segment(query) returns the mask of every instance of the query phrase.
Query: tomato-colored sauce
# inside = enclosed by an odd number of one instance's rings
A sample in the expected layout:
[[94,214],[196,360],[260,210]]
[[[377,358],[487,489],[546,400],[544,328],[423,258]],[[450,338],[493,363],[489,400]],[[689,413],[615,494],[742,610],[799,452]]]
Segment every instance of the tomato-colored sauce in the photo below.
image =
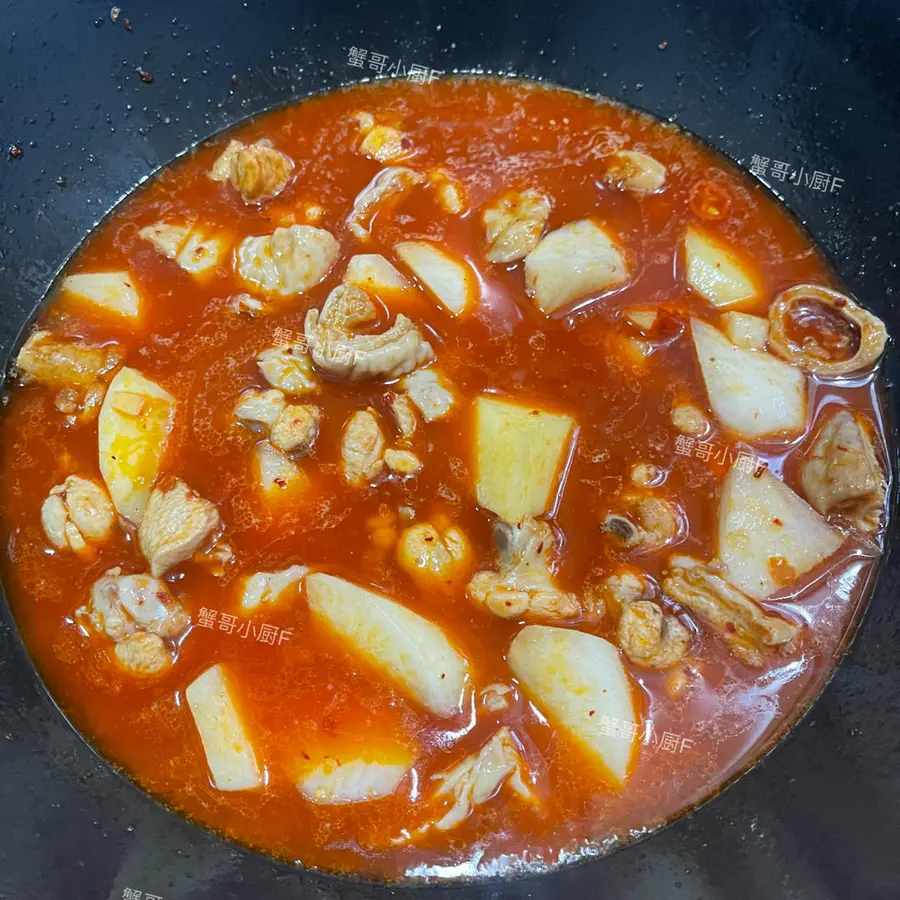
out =
[[[465,532],[474,549],[472,569],[496,566],[490,520],[475,500],[472,400],[487,390],[574,416],[579,431],[553,517],[561,545],[558,583],[580,595],[586,583],[632,564],[657,581],[673,547],[637,556],[619,547],[599,527],[629,483],[632,465],[651,462],[666,475],[658,494],[679,504],[688,525],[676,549],[707,561],[716,553],[716,509],[729,452],[751,451],[798,490],[797,466],[811,443],[813,423],[826,406],[851,405],[881,425],[873,378],[826,385],[811,377],[808,434],[788,441],[739,442],[715,428],[703,455],[679,453],[669,411],[677,400],[709,406],[685,321],[691,313],[716,323],[718,311],[687,288],[678,248],[685,226],[698,223],[739,250],[757,269],[763,302],[745,310],[763,315],[776,293],[801,281],[841,287],[832,269],[783,207],[724,158],[670,126],[620,106],[541,86],[488,80],[444,80],[423,87],[394,82],[332,93],[266,114],[179,159],[123,203],[75,255],[68,273],[128,268],[150,306],[145,323],[135,330],[66,303],[50,302],[39,323],[64,335],[120,344],[126,361],[177,397],[177,417],[162,466],[218,506],[236,559],[221,578],[192,561],[174,568],[166,579],[194,622],[172,667],[157,678],[137,679],[113,665],[108,638],[79,630],[72,618],[96,579],[112,566],[147,571],[133,533],[120,527],[91,562],[50,547],[40,524],[40,505],[52,487],[74,472],[100,481],[96,423],[67,428],[47,388],[12,386],[2,420],[2,518],[5,585],[27,647],[56,698],[78,728],[144,787],[177,809],[247,844],[308,865],[394,877],[410,874],[466,874],[511,865],[550,865],[656,825],[709,793],[740,768],[819,686],[868,587],[878,550],[851,538],[835,556],[768,604],[805,625],[798,650],[756,671],[737,661],[701,623],[680,672],[685,690],[671,691],[672,673],[627,665],[643,725],[630,776],[622,790],[610,789],[578,748],[552,727],[519,692],[511,709],[493,715],[469,697],[464,715],[445,720],[429,714],[312,620],[302,595],[261,610],[250,620],[292,632],[277,645],[199,622],[201,609],[235,614],[241,575],[300,563],[374,587],[442,626],[471,663],[474,688],[512,680],[505,652],[522,623],[492,617],[468,600],[463,586],[448,594],[418,589],[394,560],[399,507],[411,507],[420,522],[444,515]],[[425,464],[417,477],[353,489],[340,476],[340,430],[354,410],[383,407],[384,383],[324,383],[313,400],[324,409],[316,450],[300,464],[311,482],[299,501],[273,515],[259,497],[249,458],[258,438],[233,418],[234,401],[245,388],[265,386],[253,361],[279,328],[302,334],[305,311],[321,305],[354,252],[391,253],[397,240],[434,239],[468,260],[479,275],[481,296],[477,309],[453,320],[420,289],[400,309],[426,331],[459,398],[456,414],[419,428],[412,447]],[[553,198],[550,229],[589,215],[606,227],[624,249],[632,274],[628,287],[555,316],[542,316],[524,292],[522,266],[486,263],[480,209],[501,191],[529,185]],[[320,223],[341,242],[341,256],[324,282],[264,317],[237,316],[226,299],[245,289],[230,257],[208,280],[196,280],[137,236],[139,228],[161,220],[197,220],[237,241],[298,220],[308,202],[325,209]],[[392,738],[416,750],[415,775],[389,798],[343,806],[315,806],[295,788],[297,762],[311,747],[340,734]],[[391,840],[423,823],[434,810],[432,777],[479,748],[502,721],[522,740],[540,804],[529,807],[506,789],[482,805],[458,828],[403,845]],[[357,153],[359,109],[402,127],[415,151],[404,166],[446,169],[466,187],[469,212],[458,216],[441,211],[430,188],[417,189],[373,222],[372,241],[362,248],[343,225],[356,196],[381,166]],[[267,783],[256,791],[215,790],[184,695],[185,686],[216,661],[232,673]],[[246,206],[231,186],[206,175],[232,136],[248,142],[267,136],[296,162],[296,176],[277,199]],[[641,195],[604,184],[605,156],[622,146],[646,151],[669,168],[663,191]],[[629,355],[621,339],[642,336],[621,315],[627,306],[663,309],[646,357]],[[615,641],[612,615],[581,627]]]

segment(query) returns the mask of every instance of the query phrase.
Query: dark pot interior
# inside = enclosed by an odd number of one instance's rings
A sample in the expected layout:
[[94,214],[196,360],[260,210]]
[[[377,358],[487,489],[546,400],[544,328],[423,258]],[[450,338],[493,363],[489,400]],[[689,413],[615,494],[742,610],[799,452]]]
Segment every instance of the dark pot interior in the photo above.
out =
[[[747,167],[754,155],[844,180],[835,190],[816,190],[811,182],[770,181],[831,257],[850,289],[900,334],[900,316],[894,306],[900,283],[895,254],[900,199],[896,162],[900,21],[890,3],[678,4],[640,0],[627,4],[404,3],[387,6],[308,2],[157,3],[123,9],[116,23],[101,3],[7,4],[0,15],[6,47],[0,96],[0,304],[0,343],[6,353],[68,254],[119,197],[191,144],[265,107],[377,73],[348,65],[351,46],[436,70],[480,70],[532,76],[622,100],[682,124]],[[900,895],[894,836],[900,832],[900,717],[895,672],[900,624],[896,533],[857,640],[811,713],[763,764],[710,804],[635,847],[567,871],[515,882],[433,889],[448,897],[823,897],[886,898]],[[38,683],[4,606],[0,620],[0,886],[0,898],[113,897],[171,898],[389,897],[394,889],[309,875],[238,848],[168,813],[98,759],[71,729]],[[897,357],[891,346],[885,368],[894,422]]]

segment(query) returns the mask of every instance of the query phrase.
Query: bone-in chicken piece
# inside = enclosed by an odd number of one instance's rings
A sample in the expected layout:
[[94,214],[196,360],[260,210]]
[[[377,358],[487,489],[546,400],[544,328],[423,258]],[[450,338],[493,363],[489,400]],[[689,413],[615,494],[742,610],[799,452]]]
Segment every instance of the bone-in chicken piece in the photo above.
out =
[[469,596],[481,607],[502,618],[517,618],[521,616],[546,619],[567,618],[580,614],[581,607],[576,596],[558,589],[554,583],[551,557],[555,541],[549,524],[527,516],[522,522],[512,525],[499,519],[494,523],[494,535],[499,553],[499,571],[480,571],[473,576],[467,588]]
[[670,559],[668,571],[662,582],[662,589],[667,596],[694,612],[722,637],[731,652],[747,666],[762,667],[768,655],[792,652],[801,631],[799,626],[780,617],[766,614],[755,602],[725,581],[712,564],[705,565],[690,556],[675,556]]
[[359,486],[374,479],[383,471],[385,443],[378,419],[372,409],[355,412],[345,426],[341,446],[344,478],[350,485]]
[[482,215],[486,240],[485,256],[491,263],[508,263],[522,259],[535,249],[546,227],[551,211],[551,205],[548,198],[535,189],[527,189],[521,192],[510,191],[503,194],[486,207]]
[[451,797],[454,805],[433,826],[440,831],[449,831],[465,821],[475,808],[489,800],[506,784],[520,797],[530,803],[536,803],[537,799],[529,783],[527,764],[509,728],[503,726],[478,752],[467,757],[455,767],[437,776],[441,783],[435,794],[435,798]]
[[324,279],[338,256],[340,245],[331,233],[326,230],[306,225],[293,225],[285,228],[277,228],[271,235],[251,236],[244,239],[237,248],[237,272],[244,280],[270,293],[286,296],[303,293]]
[[84,388],[93,384],[115,368],[123,358],[117,347],[92,347],[84,342],[62,338],[46,330],[37,330],[31,334],[19,352],[16,361],[16,371],[24,383],[36,383],[53,388],[66,388],[74,385]]
[[80,554],[90,552],[90,545],[108,539],[115,522],[115,511],[104,489],[91,480],[75,475],[69,475],[63,483],[52,488],[41,509],[41,521],[47,537],[57,549],[70,549]]
[[670,503],[655,497],[628,496],[624,498],[624,504],[621,512],[612,512],[605,517],[602,528],[625,548],[647,551],[658,549],[673,540],[678,534],[679,520],[676,508]]
[[542,313],[548,314],[574,301],[620,286],[628,280],[629,275],[625,257],[606,231],[588,218],[569,223],[546,235],[525,259],[525,274],[526,290]]
[[269,439],[274,446],[287,453],[304,454],[311,452],[317,438],[322,411],[318,406],[292,404],[285,407],[272,427]]
[[425,175],[407,167],[399,166],[383,168],[355,198],[353,209],[347,218],[346,224],[351,233],[360,240],[368,240],[370,236],[371,220],[380,209],[386,205],[392,197],[395,201],[398,196],[425,182]]
[[873,444],[871,424],[862,415],[846,410],[840,410],[831,416],[820,429],[810,456],[803,465],[801,478],[805,497],[821,515],[840,514],[861,530],[871,534],[878,530],[883,512],[886,490],[886,481]]
[[149,575],[122,575],[120,568],[112,568],[93,584],[89,604],[76,609],[76,617],[85,618],[98,633],[105,634],[115,642],[114,654],[122,666],[135,674],[156,674],[171,663],[171,653],[166,642],[173,640],[183,633],[190,623],[190,618],[170,594],[165,584]]
[[431,368],[414,372],[404,378],[402,384],[410,398],[421,413],[426,422],[430,422],[448,415],[456,401],[454,393],[445,380],[435,371]]
[[190,558],[220,526],[221,520],[216,506],[193,491],[181,479],[175,478],[165,488],[158,484],[153,489],[139,527],[138,536],[141,549],[150,564],[151,572],[154,576],[159,576],[175,565]]
[[675,664],[686,654],[691,642],[690,632],[675,615],[666,615],[657,603],[649,600],[639,600],[625,605],[619,620],[617,634],[617,642],[629,660],[637,665],[653,668],[666,668]]
[[[380,378],[391,379],[407,373],[435,358],[431,346],[421,335],[414,323],[404,315],[398,314],[393,325],[385,331],[377,334],[356,334],[351,329],[362,323],[368,324],[374,316],[374,308],[362,290],[352,285],[341,285],[334,289],[326,300],[322,310],[310,309],[305,318],[305,333],[312,359],[316,366],[333,376],[355,381]],[[372,310],[371,317],[366,310]]]
[[261,139],[248,146],[239,141],[232,140],[226,149],[215,162],[209,176],[216,181],[228,181],[240,194],[245,203],[252,203],[278,195],[288,183],[295,164],[287,155],[277,150],[269,139]]
[[412,437],[417,427],[417,418],[415,408],[409,396],[405,394],[389,391],[382,398],[387,405],[398,431],[401,440],[406,441]]

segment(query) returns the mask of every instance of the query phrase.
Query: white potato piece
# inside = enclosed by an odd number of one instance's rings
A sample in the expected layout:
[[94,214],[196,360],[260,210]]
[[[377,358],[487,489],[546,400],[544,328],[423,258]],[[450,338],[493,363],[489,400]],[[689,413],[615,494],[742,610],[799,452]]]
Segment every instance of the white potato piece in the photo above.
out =
[[62,282],[61,292],[80,301],[89,303],[107,312],[132,320],[138,319],[142,313],[142,299],[135,282],[128,271],[115,271],[98,273],[84,273],[67,276]]
[[308,479],[305,474],[290,457],[266,440],[255,445],[253,452],[256,479],[265,500],[270,503],[291,497],[307,485]]
[[513,525],[528,516],[540,516],[552,506],[556,496],[562,467],[567,457],[575,422],[572,417],[483,395],[475,401],[476,425],[477,502]]
[[139,236],[154,245],[158,251],[168,258],[174,260],[184,271],[196,276],[205,274],[219,265],[228,247],[228,241],[222,236],[210,235],[207,230],[189,225],[173,225],[160,222],[140,229]]
[[723,426],[747,438],[799,433],[806,426],[807,398],[806,378],[802,371],[766,353],[737,347],[717,329],[702,320],[693,318],[691,324],[693,339],[712,410]]
[[270,235],[246,237],[239,245],[237,251],[237,272],[245,281],[270,293],[285,296],[303,293],[323,280],[336,260],[340,250],[340,244],[331,233],[326,230],[306,225],[293,225],[286,228],[278,228]]
[[352,284],[367,292],[378,294],[396,294],[408,290],[410,286],[409,282],[382,254],[357,254],[351,257],[348,262],[343,281],[347,284]]
[[455,396],[447,381],[434,369],[422,369],[409,374],[402,379],[401,384],[412,402],[421,413],[427,423],[447,416],[451,411],[455,402]]
[[764,350],[767,342],[769,327],[768,319],[762,317],[740,312],[731,311],[723,314],[721,320],[724,332],[731,342],[740,347],[753,350]]
[[355,803],[376,800],[393,794],[412,767],[414,757],[411,751],[401,746],[372,746],[370,737],[365,746],[347,746],[331,749],[325,754],[310,753],[311,758],[304,766],[296,787],[306,799],[316,804],[329,805]]
[[524,259],[526,291],[543,313],[548,314],[575,301],[622,285],[628,280],[628,270],[623,254],[606,231],[589,218],[571,222],[547,234]]
[[683,236],[684,261],[686,276],[689,285],[711,303],[719,307],[725,307],[758,300],[760,296],[758,277],[747,262],[730,247],[718,238],[698,228],[689,227]]
[[299,588],[303,579],[308,572],[308,567],[300,565],[294,565],[276,572],[258,572],[242,579],[241,608],[243,612],[251,612],[256,610],[264,604],[274,604],[290,588]]
[[394,249],[401,260],[441,305],[455,318],[478,301],[479,293],[478,283],[474,273],[465,261],[426,241],[408,241],[397,244]]
[[460,714],[469,678],[469,664],[438,626],[387,597],[336,577],[321,573],[306,576],[308,604],[313,615],[349,643],[360,656],[392,679],[398,686],[435,715],[445,717]]
[[844,537],[786,485],[767,470],[757,476],[739,469],[735,464],[723,480],[718,523],[718,557],[727,567],[728,581],[752,598],[759,599],[767,597],[804,574],[833,554],[844,541]]
[[114,505],[118,513],[135,524],[139,524],[158,474],[165,445],[174,423],[176,401],[166,390],[133,368],[123,367],[111,381],[100,411],[98,421],[98,437],[100,470]]
[[251,790],[262,785],[262,776],[250,738],[238,709],[235,696],[230,685],[227,671],[220,663],[204,671],[185,689],[185,696],[200,735],[213,783],[217,789],[225,791]]
[[[533,701],[547,717],[570,734],[597,764],[603,776],[615,787],[621,787],[627,778],[637,742],[636,727],[639,723],[629,679],[615,645],[599,637],[575,630],[548,626],[528,625],[514,638],[508,653],[508,661],[514,674]],[[621,730],[634,730],[635,738],[622,737]]]

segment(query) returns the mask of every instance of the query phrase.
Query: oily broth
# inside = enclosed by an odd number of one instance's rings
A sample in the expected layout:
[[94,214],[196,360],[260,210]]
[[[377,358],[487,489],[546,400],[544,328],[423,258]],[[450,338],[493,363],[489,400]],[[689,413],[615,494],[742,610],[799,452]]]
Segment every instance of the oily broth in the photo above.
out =
[[[237,562],[219,579],[192,562],[177,568],[170,585],[196,623],[201,608],[233,613],[239,575],[302,563],[376,587],[442,626],[471,661],[475,687],[511,679],[504,653],[521,625],[489,617],[464,598],[463,587],[450,594],[417,590],[373,533],[401,529],[397,507],[413,507],[418,522],[445,516],[466,531],[479,569],[495,564],[490,521],[476,508],[471,415],[464,411],[421,428],[414,449],[425,465],[416,478],[359,491],[342,482],[339,451],[341,426],[355,410],[379,404],[384,385],[326,383],[315,399],[325,413],[314,454],[302,464],[311,481],[301,503],[270,517],[257,499],[248,457],[258,437],[236,425],[231,409],[239,392],[261,384],[253,360],[281,327],[301,334],[306,310],[320,306],[358,246],[341,225],[356,196],[381,166],[354,153],[357,109],[400,118],[417,151],[409,166],[445,166],[466,185],[471,212],[456,218],[439,211],[429,190],[417,191],[387,215],[376,215],[367,252],[386,254],[399,239],[439,240],[472,264],[481,278],[481,306],[471,315],[452,321],[422,294],[391,307],[426,329],[442,369],[463,399],[489,390],[576,416],[579,437],[553,517],[563,589],[581,592],[586,580],[632,562],[658,582],[671,548],[631,558],[602,539],[598,527],[636,462],[652,462],[668,472],[663,495],[679,499],[689,524],[676,549],[706,559],[714,554],[717,498],[725,463],[677,455],[668,414],[675,399],[707,404],[690,341],[681,332],[685,309],[709,319],[708,304],[687,292],[674,249],[686,224],[696,221],[689,204],[698,181],[726,189],[732,200],[723,219],[706,224],[756,262],[765,299],[800,281],[841,286],[808,237],[767,194],[720,156],[671,127],[618,105],[516,81],[449,80],[421,86],[390,82],[319,96],[243,124],[230,135],[247,142],[268,136],[297,163],[298,176],[278,198],[251,207],[205,174],[228,140],[203,145],[156,176],[100,226],[72,261],[69,272],[128,267],[151,304],[150,324],[138,333],[56,301],[41,313],[40,324],[96,342],[117,341],[131,364],[175,394],[179,411],[163,467],[219,506]],[[242,842],[303,864],[382,875],[488,872],[495,863],[545,865],[653,826],[700,799],[741,768],[823,680],[870,579],[878,551],[856,541],[801,583],[802,596],[768,603],[807,624],[800,652],[756,673],[728,656],[714,634],[699,632],[691,656],[696,677],[682,700],[665,692],[667,673],[629,667],[642,717],[651,719],[660,742],[643,744],[626,787],[616,795],[591,775],[577,749],[522,698],[500,716],[468,704],[459,717],[442,721],[411,703],[311,620],[302,599],[265,608],[258,620],[293,632],[288,642],[274,646],[195,626],[181,642],[177,664],[155,680],[130,679],[111,665],[105,641],[80,635],[71,616],[106,569],[145,570],[133,533],[120,530],[91,563],[49,549],[39,521],[40,502],[72,471],[98,479],[96,424],[67,429],[45,389],[13,387],[2,422],[2,483],[5,585],[25,643],[62,708],[102,752],[163,801]],[[496,192],[534,184],[554,198],[551,229],[590,213],[617,237],[636,275],[629,287],[547,319],[524,297],[521,265],[489,265],[482,260],[480,209]],[[137,237],[141,226],[187,214],[225,229],[234,239],[271,232],[286,212],[309,201],[324,207],[323,227],[341,239],[341,256],[324,282],[269,316],[253,319],[231,315],[225,299],[243,289],[229,264],[198,283]],[[429,834],[410,846],[394,845],[403,828],[421,825],[432,776],[479,748],[503,721],[518,730],[542,802],[535,811],[503,791],[452,832]],[[297,763],[308,748],[343,733],[383,736],[419,750],[415,772],[395,795],[372,803],[316,807],[295,789]],[[231,670],[267,782],[260,791],[227,793],[212,788],[198,736],[184,700],[184,688],[214,661]],[[602,186],[601,157],[623,146],[641,148],[669,167],[666,191],[641,197]],[[640,305],[682,311],[640,367],[615,348],[630,333],[620,309]],[[816,385],[812,378],[810,426],[824,406],[835,403],[860,409],[881,425],[874,381]],[[813,439],[810,434],[789,444],[756,443],[752,449],[796,488],[798,463]],[[606,619],[590,631],[613,639],[613,625]],[[709,442],[735,447],[716,429]]]

